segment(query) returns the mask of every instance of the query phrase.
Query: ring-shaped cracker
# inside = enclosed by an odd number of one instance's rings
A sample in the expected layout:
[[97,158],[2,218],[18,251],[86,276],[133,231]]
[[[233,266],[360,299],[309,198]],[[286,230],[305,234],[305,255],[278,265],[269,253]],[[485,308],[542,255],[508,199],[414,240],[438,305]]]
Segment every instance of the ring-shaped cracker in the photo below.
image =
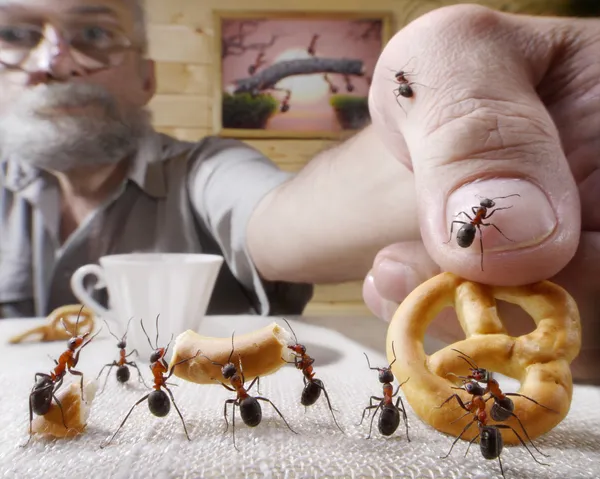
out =
[[[515,405],[514,411],[532,439],[548,432],[565,418],[570,408],[573,387],[570,363],[578,356],[581,345],[581,329],[578,309],[574,300],[564,289],[548,281],[517,287],[488,286],[468,281],[450,273],[443,273],[418,286],[401,304],[392,318],[387,335],[386,346],[388,360],[393,361],[392,345],[393,341],[397,358],[392,369],[398,380],[410,379],[403,387],[403,392],[414,411],[422,420],[440,431],[457,437],[474,416],[470,414],[458,421],[450,423],[466,413],[454,400],[437,409],[447,398],[456,393],[466,402],[472,398],[467,392],[454,389],[456,378],[449,374],[468,375],[469,367],[452,348],[457,349],[471,357],[477,366],[519,380],[520,386],[518,393],[528,396],[556,412],[552,412],[521,397],[511,397]],[[429,356],[425,354],[423,342],[428,325],[445,307],[454,307],[466,339],[450,345]],[[533,319],[538,328],[528,334],[516,337],[509,336],[497,312],[495,298],[521,306]],[[510,429],[501,429],[505,444],[521,444]],[[525,439],[522,429],[513,416],[501,424],[510,425]],[[461,438],[471,440],[478,432],[474,424]],[[487,402],[488,417],[493,400]],[[495,424],[490,417],[489,424]]]

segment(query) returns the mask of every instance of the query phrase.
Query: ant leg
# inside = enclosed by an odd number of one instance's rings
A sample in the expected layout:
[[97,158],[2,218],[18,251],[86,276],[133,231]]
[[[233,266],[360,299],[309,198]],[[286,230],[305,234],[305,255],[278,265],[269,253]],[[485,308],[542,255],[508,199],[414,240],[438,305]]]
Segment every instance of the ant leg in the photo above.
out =
[[106,443],[101,444],[100,447],[102,449],[110,444],[116,435],[120,430],[123,426],[133,411],[136,406],[137,406],[148,398],[149,394],[146,394],[133,405],[116,431],[115,432]]
[[[102,372],[102,371],[106,366],[110,366],[108,371],[106,377],[103,387],[100,393],[101,394],[104,390],[106,386],[111,371],[113,367],[117,365],[116,361],[111,364],[106,364],[102,369],[100,373]],[[95,379],[98,379],[100,375],[101,374],[99,374],[97,378]]]
[[558,412],[536,401],[532,398],[528,397],[528,396],[517,393],[504,393],[505,396],[511,396],[522,397],[552,412],[557,413],[559,413]]
[[[111,362],[113,363],[106,363],[101,369],[99,373],[96,378],[96,381],[100,377],[105,368],[110,366],[111,367],[115,365],[116,365],[116,361]],[[109,375],[110,373],[110,368],[108,373]]]
[[81,398],[83,401],[83,383],[84,377],[83,373],[74,369],[70,368],[69,367],[69,372],[74,375],[80,376],[80,382]]
[[501,406],[499,407],[508,413],[512,416],[515,417],[522,429],[527,439],[536,451],[541,455],[545,457],[550,457],[549,455],[544,453],[538,449],[538,448],[533,442],[521,421],[519,417],[515,414],[507,409]]
[[53,394],[53,397],[55,401],[61,412],[61,414],[63,425],[66,428],[64,429],[68,429],[68,427],[66,424],[63,407],[59,399]]
[[501,474],[504,479],[505,479],[505,475],[504,474],[501,458],[499,454],[498,458]]
[[451,229],[449,239],[448,241],[444,242],[444,244],[448,244],[451,240],[452,239],[453,227],[455,223],[462,224],[469,224],[466,222],[457,220],[453,220],[451,223]]
[[139,368],[136,363],[132,361],[124,363],[130,366],[135,367],[138,372],[138,382],[142,382],[144,385],[144,386],[148,388],[149,387],[145,382]]
[[512,242],[514,242],[515,241],[511,239],[506,236],[495,224],[491,223],[481,223],[481,226],[491,226],[495,228],[504,238]]
[[323,391],[334,421],[339,430],[343,433],[344,433],[343,429],[341,428],[336,419],[335,416],[333,408],[331,404],[329,396],[323,383],[319,384],[320,383],[314,383]]
[[369,410],[379,407],[379,404],[375,404],[377,405],[371,405],[364,408],[360,423],[356,425],[358,426],[357,427],[361,425],[364,419],[365,413]]
[[191,360],[195,358],[199,355],[200,351],[199,349],[195,355],[185,359],[179,361],[172,366],[171,369],[165,379],[165,381],[169,379],[172,375],[174,373],[175,367],[181,364]]
[[473,421],[469,422],[462,431],[460,435],[454,440],[451,447],[449,451],[445,456],[441,456],[442,459],[448,458],[454,446],[466,431],[473,425],[476,420],[477,422],[477,417],[474,417]]
[[483,271],[483,256],[484,252],[483,247],[482,233],[481,229],[481,225],[477,225],[477,228],[479,232],[480,242],[480,254],[481,258],[480,263],[481,270]]
[[[445,404],[450,402],[453,398],[456,398],[457,402],[459,403],[460,407],[466,411],[470,412],[470,409],[464,404],[462,400],[458,394],[454,394],[450,396],[439,406],[434,407],[434,409],[441,409]],[[458,388],[461,389],[463,388]]]
[[493,209],[489,214],[483,216],[483,220],[489,219],[496,211],[504,210],[512,208],[514,206],[509,206],[507,207],[501,207]]
[[382,409],[383,405],[383,401],[381,401],[377,406],[377,408],[373,414],[373,415],[371,418],[370,424],[369,433],[366,439],[369,439],[371,436],[373,423],[378,409]]
[[233,392],[237,391],[235,389],[225,384],[220,381],[219,381],[222,386],[228,390]]
[[297,432],[293,430],[282,414],[272,401],[267,398],[258,396],[256,396],[255,399],[264,401],[270,403],[271,405],[282,419],[286,425],[294,434],[298,434]]
[[527,450],[535,461],[539,464],[542,465],[549,466],[549,464],[543,463],[538,460],[533,454],[519,434],[517,433],[515,429],[508,425],[496,424],[495,427],[505,429],[509,429],[513,431],[513,432],[517,437],[521,443]]
[[190,440],[191,442],[184,419],[175,401],[175,399],[172,393],[169,388],[165,385],[163,385],[164,389],[167,391],[180,418],[183,425],[184,430],[189,441]]
[[246,390],[248,393],[255,383],[257,383],[257,389],[260,395],[259,386],[260,382],[259,375],[252,380],[250,384]]
[[397,104],[400,106],[403,111],[404,111],[405,115],[407,114],[406,111],[401,104],[399,100],[400,93],[398,90],[394,90],[394,93]]
[[233,444],[235,449],[239,451],[239,450],[236,445],[235,440],[235,407],[238,401],[233,399],[229,399],[225,401],[224,406],[224,417],[226,424],[226,428],[223,434],[227,433],[229,423],[227,419],[227,406],[228,404],[232,404],[232,413],[233,435]]
[[[454,424],[454,423],[459,421],[463,418],[467,416],[472,413],[469,411],[467,411],[461,416],[450,422],[450,424]],[[458,409],[457,407],[456,409]]]
[[[396,407],[402,411],[403,419],[405,423],[405,426],[407,438],[408,442],[410,442],[408,421],[405,408],[401,396],[398,396],[397,400],[396,401]],[[402,407],[399,407],[399,403],[402,404]]]
[[130,355],[134,353],[139,357],[139,353],[138,353],[137,349],[133,349],[130,353],[125,356],[126,358],[130,356]]
[[474,442],[480,435],[479,433],[470,441],[466,451],[464,457],[466,457],[469,451],[471,446]]

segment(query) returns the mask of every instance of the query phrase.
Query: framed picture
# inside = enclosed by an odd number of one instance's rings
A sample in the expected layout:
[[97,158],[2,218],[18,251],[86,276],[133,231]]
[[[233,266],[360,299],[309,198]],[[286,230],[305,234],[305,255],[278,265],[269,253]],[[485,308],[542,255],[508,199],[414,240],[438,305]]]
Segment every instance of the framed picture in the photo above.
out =
[[324,138],[335,139],[360,129],[369,123],[368,94],[373,70],[380,54],[392,34],[392,13],[298,12],[262,12],[216,11],[215,15],[216,71],[214,116],[215,134],[226,137],[251,138]]

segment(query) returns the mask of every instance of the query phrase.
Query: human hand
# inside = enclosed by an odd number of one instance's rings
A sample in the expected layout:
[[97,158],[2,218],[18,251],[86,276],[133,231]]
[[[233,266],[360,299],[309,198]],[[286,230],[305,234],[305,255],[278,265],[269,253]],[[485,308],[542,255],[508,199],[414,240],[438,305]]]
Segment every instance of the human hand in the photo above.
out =
[[[400,31],[386,46],[377,65],[370,94],[370,107],[373,125],[394,155],[414,172],[421,236],[413,242],[392,245],[379,253],[363,287],[364,299],[374,313],[389,320],[401,300],[421,282],[444,270],[474,281],[497,285],[517,285],[548,279],[566,288],[579,305],[583,328],[582,353],[574,365],[574,375],[579,378],[598,377],[591,360],[600,357],[600,210],[597,206],[600,196],[600,20],[533,17],[505,14],[471,4],[442,8],[421,17]],[[462,249],[456,242],[457,223],[449,243],[450,225],[460,211],[470,212],[483,196],[489,198],[519,193],[520,197],[497,200],[497,207],[512,207],[497,213],[486,222],[495,224],[510,241],[493,227],[482,227],[484,263],[482,271],[478,231],[472,246]],[[534,328],[519,308],[502,304],[500,309],[510,333],[517,336]],[[432,324],[431,334],[451,343],[464,335],[456,322],[443,315]],[[403,69],[413,89],[415,97],[394,99],[394,71]]]

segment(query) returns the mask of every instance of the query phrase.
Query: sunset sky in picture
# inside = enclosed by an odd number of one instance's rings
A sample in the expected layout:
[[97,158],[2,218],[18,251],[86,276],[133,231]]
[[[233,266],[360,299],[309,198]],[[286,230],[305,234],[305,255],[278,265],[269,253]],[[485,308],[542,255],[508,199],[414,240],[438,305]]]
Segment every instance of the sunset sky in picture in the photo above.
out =
[[[274,44],[265,50],[265,62],[256,73],[279,61],[311,58],[307,50],[314,34],[320,34],[316,44],[316,57],[325,58],[345,58],[363,61],[367,76],[371,75],[382,47],[380,34],[365,41],[359,38],[369,25],[346,20],[281,19],[283,20],[264,20],[255,27],[247,27],[243,30],[250,32],[243,40],[243,44],[268,43],[273,35],[279,35]],[[322,74],[289,76],[277,83],[276,87],[292,91],[289,112],[274,114],[267,126],[268,130],[336,131],[340,130],[335,114],[329,103],[330,94],[329,87]],[[230,55],[222,59],[222,86],[224,90],[233,84],[235,80],[249,77],[248,67],[255,63],[260,50],[248,50],[239,55]],[[366,79],[356,76],[350,76],[355,91],[347,93],[343,76],[338,74],[328,74],[329,79],[338,87],[338,94],[364,97],[368,95],[369,86]],[[222,19],[222,35],[224,39],[236,34],[239,30],[239,25],[244,19]],[[284,91],[269,91],[272,95],[280,100],[286,95]]]

